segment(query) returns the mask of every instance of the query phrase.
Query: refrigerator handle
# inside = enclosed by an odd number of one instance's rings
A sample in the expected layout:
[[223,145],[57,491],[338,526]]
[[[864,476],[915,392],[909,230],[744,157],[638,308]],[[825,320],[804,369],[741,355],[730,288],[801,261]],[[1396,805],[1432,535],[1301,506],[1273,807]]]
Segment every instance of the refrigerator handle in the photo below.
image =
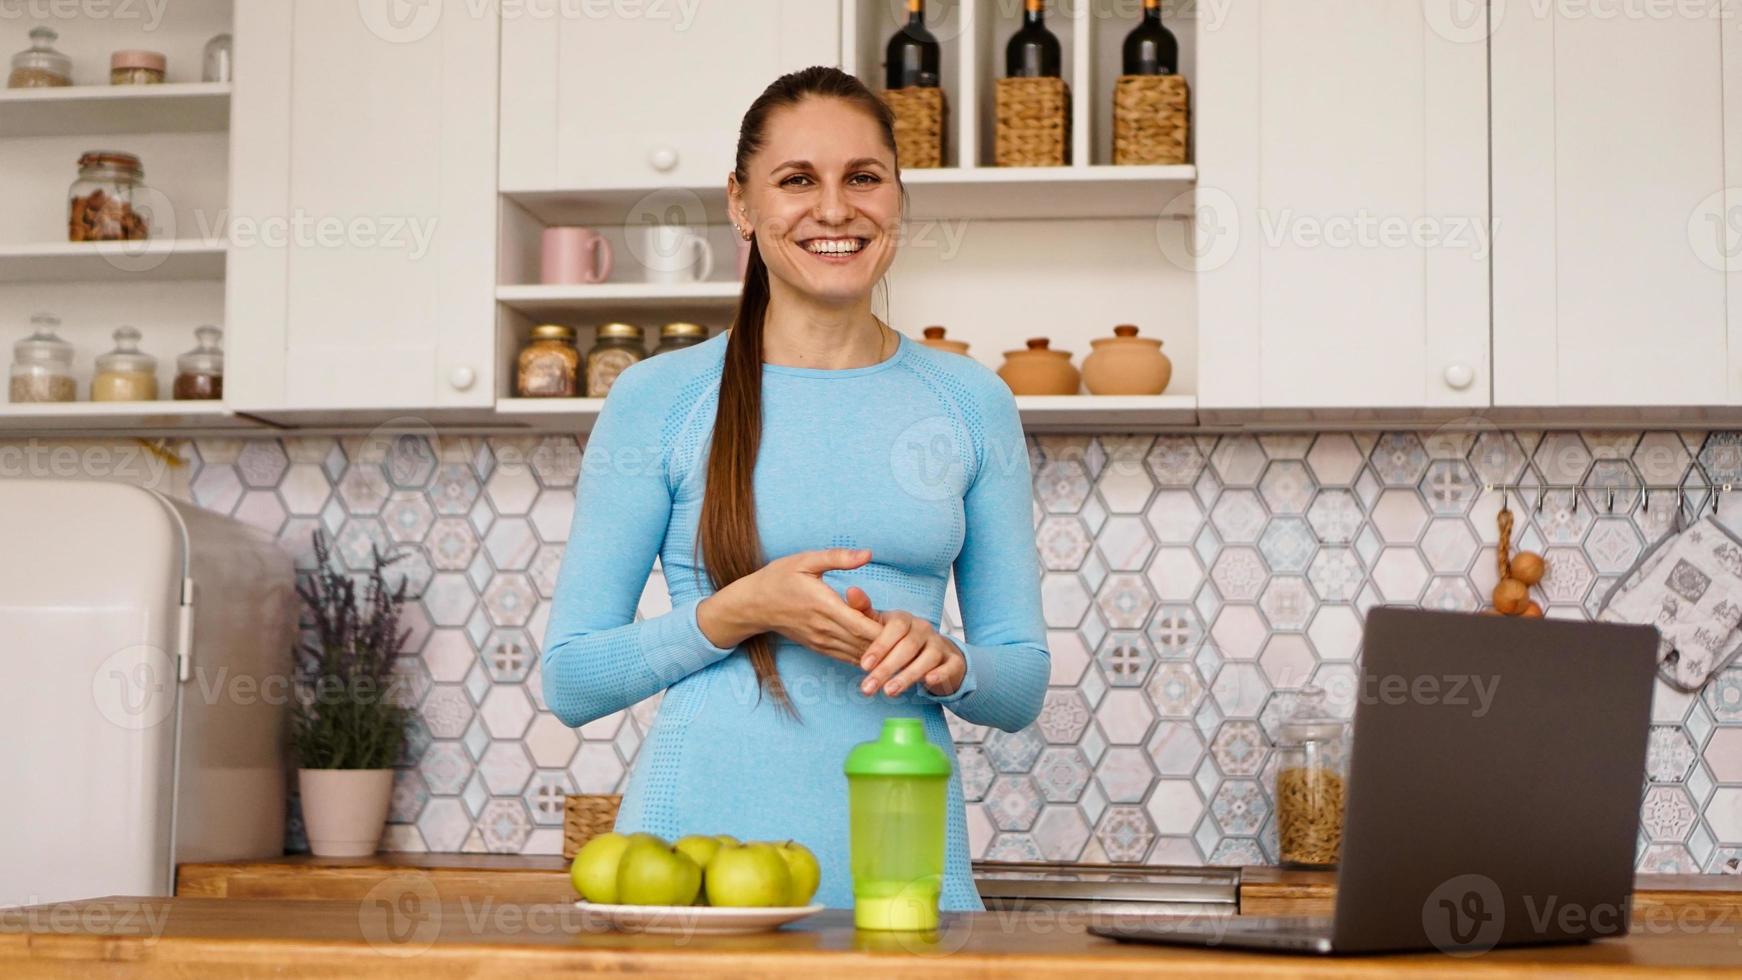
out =
[[193,649],[194,599],[194,581],[190,578],[184,578],[181,587],[180,604],[178,610],[177,645],[176,651],[179,681],[185,683],[191,678],[191,660]]

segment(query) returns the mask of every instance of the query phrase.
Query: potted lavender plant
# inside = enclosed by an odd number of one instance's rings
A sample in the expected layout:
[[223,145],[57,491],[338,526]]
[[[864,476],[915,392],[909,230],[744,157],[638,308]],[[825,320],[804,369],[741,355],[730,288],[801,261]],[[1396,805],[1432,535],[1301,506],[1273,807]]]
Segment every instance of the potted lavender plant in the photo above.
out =
[[383,832],[392,792],[395,763],[402,751],[411,710],[399,701],[394,668],[411,631],[400,626],[403,605],[409,598],[405,579],[390,589],[384,571],[404,554],[386,555],[371,545],[372,569],[358,578],[337,567],[325,536],[317,530],[313,539],[317,567],[301,574],[296,588],[305,605],[304,640],[297,651],[292,719],[292,743],[297,758],[303,820],[311,849],[316,856],[364,856],[375,852]]

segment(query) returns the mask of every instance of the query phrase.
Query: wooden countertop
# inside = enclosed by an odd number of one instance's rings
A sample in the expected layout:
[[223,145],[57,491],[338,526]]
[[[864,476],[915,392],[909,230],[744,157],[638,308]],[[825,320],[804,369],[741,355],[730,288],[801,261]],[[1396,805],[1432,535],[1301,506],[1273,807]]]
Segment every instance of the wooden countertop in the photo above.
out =
[[[178,867],[176,895],[183,897],[357,900],[386,878],[403,873],[427,877],[439,898],[450,900],[493,898],[497,901],[562,904],[575,898],[567,873],[568,863],[559,856],[385,853],[363,858],[320,858],[301,856],[238,862],[184,864]],[[1239,910],[1246,915],[1323,915],[1331,913],[1335,891],[1335,873],[1287,870],[1271,867],[1241,868]],[[1641,913],[1657,908],[1728,907],[1742,917],[1742,875],[1650,875],[1637,877],[1634,908]]]
[[1467,959],[1430,954],[1353,958],[1302,957],[1124,944],[1086,934],[1082,918],[1035,912],[946,914],[939,932],[920,937],[856,932],[847,911],[831,910],[773,933],[731,937],[636,936],[598,930],[572,905],[434,900],[411,890],[388,887],[362,900],[164,898],[110,898],[0,911],[0,974],[9,978],[249,976],[410,978],[429,980],[571,976],[591,972],[631,972],[645,976],[893,975],[924,977],[1156,976],[1237,978],[1298,976],[1513,977],[1734,977],[1742,972],[1742,944],[1734,927],[1654,929],[1621,939],[1568,947],[1506,949]]
[[[1267,867],[1242,868],[1239,896],[1240,913],[1244,915],[1329,915],[1333,911],[1336,879],[1333,871],[1306,871]],[[1723,909],[1735,916],[1742,928],[1742,876],[1713,874],[1695,875],[1642,874],[1636,877],[1633,906],[1636,916],[1673,913],[1686,909]]]

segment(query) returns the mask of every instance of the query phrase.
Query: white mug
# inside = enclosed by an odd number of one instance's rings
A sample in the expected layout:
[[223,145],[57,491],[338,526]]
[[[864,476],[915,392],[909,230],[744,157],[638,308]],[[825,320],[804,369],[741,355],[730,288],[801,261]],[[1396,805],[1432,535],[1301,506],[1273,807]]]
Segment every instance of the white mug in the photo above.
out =
[[688,225],[651,224],[640,229],[641,241],[640,256],[646,269],[646,282],[666,284],[705,281],[712,276],[714,258],[712,248],[702,235]]

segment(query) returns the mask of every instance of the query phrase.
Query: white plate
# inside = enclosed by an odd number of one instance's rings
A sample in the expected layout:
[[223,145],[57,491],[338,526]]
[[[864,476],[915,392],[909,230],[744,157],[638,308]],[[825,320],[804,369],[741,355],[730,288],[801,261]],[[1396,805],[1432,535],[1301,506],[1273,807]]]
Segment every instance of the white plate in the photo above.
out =
[[578,899],[575,904],[585,913],[601,918],[612,927],[625,932],[692,935],[706,934],[723,935],[769,931],[820,912],[825,906],[816,904],[799,907],[769,907],[655,906],[592,903]]

